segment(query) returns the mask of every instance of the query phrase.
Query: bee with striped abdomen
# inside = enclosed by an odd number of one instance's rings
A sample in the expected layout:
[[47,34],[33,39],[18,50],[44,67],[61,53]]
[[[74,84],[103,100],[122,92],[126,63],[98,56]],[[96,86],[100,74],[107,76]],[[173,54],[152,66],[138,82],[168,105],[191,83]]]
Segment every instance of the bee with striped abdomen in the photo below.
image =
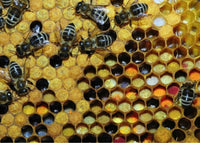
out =
[[92,4],[88,4],[82,1],[80,2],[76,5],[76,14],[80,14],[82,17],[91,19],[92,20],[96,23],[99,29],[103,31],[108,30],[110,27],[110,22],[109,18],[104,10],[99,6],[93,6]]
[[3,10],[1,6],[0,7],[0,29],[4,27],[5,23],[5,20],[3,16],[2,17],[3,11]]
[[59,55],[61,59],[68,59],[70,54],[71,55],[72,55],[72,51],[74,46],[75,46],[76,33],[75,26],[73,23],[69,23],[65,28],[61,34],[62,39],[60,48],[58,52],[58,56]]
[[12,86],[13,86],[16,92],[20,97],[28,94],[30,90],[30,88],[28,86],[28,81],[30,84],[30,81],[26,80],[25,75],[26,73],[25,72],[23,73],[21,68],[16,62],[12,61],[9,65],[9,67],[8,71],[11,79],[10,84]]
[[1,0],[1,2],[4,8],[9,7],[11,4],[13,0]]
[[8,10],[7,14],[6,23],[7,28],[13,28],[15,26],[21,21],[23,13],[29,8],[29,0],[13,0],[12,4],[11,5]]
[[136,1],[132,3],[129,9],[125,9],[123,6],[123,10],[119,13],[118,12],[115,16],[115,21],[116,25],[121,26],[119,27],[126,25],[128,23],[130,23],[131,26],[131,20],[133,19],[137,20],[147,15],[146,13],[148,9],[148,5],[145,3],[137,3],[136,4],[137,0],[134,0]]
[[40,33],[35,33],[32,35],[26,40],[21,44],[17,45],[16,46],[16,53],[18,57],[22,58],[26,56],[26,57],[32,54],[33,55],[34,55],[34,51],[36,51],[41,48],[48,43],[49,43],[49,34],[48,34],[44,32],[38,32]]
[[10,104],[12,102],[13,98],[12,93],[8,90],[4,91],[0,91],[0,104]]
[[[79,42],[79,50],[83,53],[87,53],[89,55],[93,54],[96,50],[108,50],[107,47],[111,45],[113,45],[111,44],[115,41],[116,37],[116,33],[113,30],[109,30],[108,32],[104,33],[97,34],[96,36],[91,38],[90,33],[89,36],[87,39],[81,39],[83,40]],[[114,34],[112,33],[114,32]],[[113,34],[110,34],[111,33]]]
[[178,94],[176,98],[176,101],[180,101],[181,104],[183,108],[185,108],[191,106],[191,105],[193,101],[197,96],[197,92],[196,94],[195,89],[196,82],[193,83],[188,81],[189,82],[184,83],[180,88]]

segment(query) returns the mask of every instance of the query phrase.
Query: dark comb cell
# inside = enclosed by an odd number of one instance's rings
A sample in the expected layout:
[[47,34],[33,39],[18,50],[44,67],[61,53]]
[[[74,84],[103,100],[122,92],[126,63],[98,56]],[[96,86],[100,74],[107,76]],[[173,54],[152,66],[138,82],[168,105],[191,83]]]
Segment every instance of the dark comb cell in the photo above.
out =
[[8,112],[8,105],[6,104],[0,104],[0,114],[4,114]]
[[175,129],[172,133],[172,137],[175,139],[173,140],[180,141],[184,140],[186,135],[185,134],[184,132],[178,129]]
[[59,57],[61,56],[55,55],[51,57],[50,58],[50,65],[55,68],[56,68],[62,65],[62,59]]
[[134,40],[141,41],[145,36],[145,32],[141,29],[137,28],[139,29],[135,29],[132,33],[132,37]]
[[61,103],[56,101],[55,102],[51,102],[50,105],[50,109],[53,113],[57,113],[61,111],[62,109]]
[[154,38],[158,36],[159,34],[159,32],[158,31],[151,28],[147,30],[146,35],[148,38]]
[[125,76],[121,76],[118,80],[118,85],[123,88],[127,88],[130,84],[131,82],[129,78]]
[[159,106],[159,100],[152,98],[151,99],[147,101],[147,107],[150,108],[155,108]]
[[50,136],[45,136],[41,138],[41,142],[44,143],[53,143],[54,141],[52,137]]
[[184,115],[189,118],[191,119],[195,117],[197,114],[197,109],[195,107],[189,106],[190,107],[186,107],[184,110]]
[[103,142],[101,143],[110,142],[111,143],[112,142],[112,138],[109,134],[105,133],[101,133],[98,137],[98,141],[99,143]]
[[49,85],[49,83],[46,79],[42,78],[40,79],[36,82],[36,86],[38,90],[43,91],[47,89]]
[[23,136],[26,137],[30,137],[32,135],[33,131],[32,127],[28,125],[26,125],[22,127],[21,130]]
[[126,53],[125,52],[120,54],[119,53],[118,60],[122,65],[127,65],[130,61],[130,56]]
[[102,79],[98,77],[94,77],[91,81],[91,86],[96,89],[100,88],[103,84],[103,83]]
[[139,137],[138,136],[134,134],[131,134],[127,136],[127,143],[128,141],[135,142],[139,142]]
[[39,142],[39,140],[38,136],[32,136],[28,138],[27,141],[30,142]]
[[150,73],[151,69],[151,65],[144,63],[140,65],[139,68],[139,69],[142,74],[146,74]]
[[121,65],[117,64],[118,65],[113,66],[111,70],[113,75],[116,76],[118,76],[122,74],[123,72],[123,67]]
[[36,132],[39,136],[43,136],[47,134],[47,130],[46,126],[42,125],[40,125],[35,128]]
[[123,0],[111,0],[111,4],[117,7],[122,6],[123,2]]
[[39,21],[36,20],[34,21],[30,24],[30,30],[35,33],[39,33],[42,29],[42,23]]
[[40,123],[41,122],[41,118],[40,115],[36,114],[32,114],[34,115],[29,116],[29,122],[34,126]]
[[96,142],[96,138],[93,134],[87,133],[89,134],[84,135],[82,141],[82,142],[95,143]]
[[132,60],[135,64],[139,64],[143,62],[144,60],[144,54],[140,52],[135,52],[132,56]]
[[131,40],[130,40],[126,42],[125,47],[126,51],[130,53],[132,53],[136,51],[137,49],[137,43],[135,41]]
[[196,122],[194,122],[196,127],[199,128],[200,128],[200,116],[198,116],[195,121]]
[[8,136],[6,136],[1,139],[1,143],[6,143],[13,142],[12,138]]
[[191,122],[189,120],[185,118],[181,118],[178,123],[178,127],[182,129],[187,130],[191,127]]
[[92,88],[88,89],[88,90],[84,92],[84,98],[88,101],[94,100],[96,97],[96,91],[93,89]]
[[153,132],[157,130],[159,126],[159,123],[156,121],[155,120],[151,121],[151,122],[147,124],[147,131],[148,129],[150,133],[151,132],[153,131]]
[[54,116],[50,113],[48,113],[43,116],[43,121],[45,124],[49,124],[49,125],[53,123],[54,121]]
[[9,64],[9,58],[8,57],[3,55],[4,56],[0,56],[0,67],[3,68],[7,67]]
[[145,52],[149,51],[151,48],[151,41],[150,41],[146,39],[144,40],[139,43],[139,47],[140,51]]
[[63,108],[65,112],[69,113],[71,111],[75,111],[76,109],[76,105],[73,101],[69,100],[68,100],[63,104]]
[[15,143],[26,143],[26,139],[22,137],[18,137],[15,139]]
[[113,123],[109,123],[109,124],[105,126],[105,131],[110,134],[113,134],[117,132],[118,128],[118,126],[117,125]]
[[96,74],[96,70],[94,66],[87,66],[84,70],[84,75],[87,75],[87,73],[91,73]]
[[98,90],[97,94],[100,100],[106,100],[109,96],[109,91],[105,88],[100,88],[102,89]]
[[80,142],[81,142],[81,138],[77,135],[72,135],[74,136],[71,136],[68,140],[69,143],[74,142],[74,143],[77,142],[77,143]]
[[174,121],[170,119],[166,119],[162,124],[162,126],[171,130],[172,129],[175,127],[175,122]]

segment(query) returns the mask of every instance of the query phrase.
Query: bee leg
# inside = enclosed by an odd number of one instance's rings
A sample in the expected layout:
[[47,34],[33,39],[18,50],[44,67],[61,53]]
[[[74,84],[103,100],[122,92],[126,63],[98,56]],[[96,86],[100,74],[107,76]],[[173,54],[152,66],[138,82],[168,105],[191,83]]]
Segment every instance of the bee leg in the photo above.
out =
[[181,96],[182,92],[181,89],[178,93],[178,94],[175,99],[176,104],[179,100]]
[[131,28],[132,26],[132,20],[129,20],[129,24]]

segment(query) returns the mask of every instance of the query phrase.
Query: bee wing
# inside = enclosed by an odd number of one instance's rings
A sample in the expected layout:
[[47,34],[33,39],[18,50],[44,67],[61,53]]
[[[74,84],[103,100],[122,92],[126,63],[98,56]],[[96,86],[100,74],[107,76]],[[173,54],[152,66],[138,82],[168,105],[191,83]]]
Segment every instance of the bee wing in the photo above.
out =
[[93,19],[97,24],[104,25],[109,19],[106,13],[106,12],[105,8],[101,7],[94,7],[92,10],[91,14]]
[[0,78],[6,81],[6,82],[10,82],[11,80],[11,79],[8,72],[3,69],[0,69]]

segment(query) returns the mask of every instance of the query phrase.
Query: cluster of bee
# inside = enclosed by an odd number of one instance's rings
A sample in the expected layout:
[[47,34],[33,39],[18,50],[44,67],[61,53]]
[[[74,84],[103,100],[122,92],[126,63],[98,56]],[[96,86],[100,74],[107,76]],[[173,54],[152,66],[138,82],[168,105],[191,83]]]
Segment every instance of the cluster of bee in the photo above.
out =
[[[81,53],[85,53],[89,55],[93,54],[96,50],[108,50],[107,48],[116,40],[117,36],[115,31],[110,28],[110,20],[106,13],[101,6],[96,6],[92,5],[92,0],[89,4],[82,1],[77,4],[75,8],[76,14],[88,19],[94,21],[99,29],[104,32],[100,33],[93,37],[89,34],[88,38],[84,39],[81,36],[81,40],[77,44],[76,29],[74,23],[69,23],[60,34],[62,39],[59,44],[60,46],[58,53],[58,56],[63,60],[68,59],[72,54],[72,49],[78,45],[78,48]],[[8,28],[14,27],[18,23],[20,22],[22,15],[29,7],[29,0],[1,0],[3,7],[9,7],[6,20],[3,19],[2,14],[2,7],[0,10],[0,24],[1,28],[6,24]],[[49,42],[49,35],[39,29],[40,30],[35,30],[31,36],[25,39],[23,43],[16,45],[16,55],[21,58],[26,57],[30,55],[34,55],[35,51],[41,48]],[[29,86],[28,86],[31,82],[26,79],[25,72],[23,72],[20,66],[15,62],[11,62],[8,67],[9,78],[8,82],[13,88],[15,90],[19,97],[24,96],[28,94],[30,90]],[[131,26],[131,19],[139,19],[147,15],[148,5],[144,3],[137,3],[137,0],[131,4],[129,9],[122,7],[122,11],[116,14],[114,20],[116,25],[121,27],[129,23]],[[194,90],[195,84],[191,83],[184,83],[180,88],[177,98],[177,100],[180,100],[182,107],[189,107],[197,95]],[[8,90],[0,92],[0,104],[9,104],[13,99],[12,93]]]
[[23,13],[27,10],[29,9],[29,0],[1,0],[1,2],[4,8],[7,8],[8,6],[7,14],[6,14],[7,16],[5,20],[3,17],[2,12],[3,10],[1,6],[0,8],[0,28],[4,28],[5,23],[7,28],[13,28],[15,26],[21,21]]

